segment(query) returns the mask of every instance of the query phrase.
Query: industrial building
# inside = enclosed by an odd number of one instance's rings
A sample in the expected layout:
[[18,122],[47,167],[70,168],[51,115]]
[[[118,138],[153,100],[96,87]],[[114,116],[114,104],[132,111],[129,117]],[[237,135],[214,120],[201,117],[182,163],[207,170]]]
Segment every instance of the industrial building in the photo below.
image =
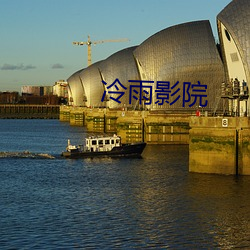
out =
[[[215,111],[219,108],[223,109],[221,98],[221,86],[230,82],[232,78],[238,78],[242,86],[243,79],[246,84],[250,79],[249,73],[250,33],[250,8],[248,0],[233,0],[217,17],[220,44],[216,44],[209,20],[202,20],[180,24],[165,29],[154,34],[139,45],[119,51],[102,61],[75,72],[68,80],[69,95],[70,105],[88,107],[106,107],[112,109],[142,109],[169,112],[183,112],[201,108],[209,112]],[[249,110],[245,96],[244,103],[240,102],[241,115],[245,115]],[[231,109],[235,111],[237,104],[234,99],[231,103]],[[227,103],[228,99],[222,103]]]
[[67,82],[63,80],[59,80],[52,86],[22,86],[21,91],[21,95],[17,92],[0,92],[0,104],[21,104],[48,105],[53,105],[66,104],[68,101],[68,86]]
[[52,88],[53,92],[53,95],[55,95],[59,97],[66,98],[68,98],[68,84],[67,82],[63,80],[60,80],[56,82],[55,83]]
[[19,93],[17,92],[0,92],[0,104],[15,104],[19,102]]
[[21,90],[22,95],[33,95],[38,96],[51,95],[53,94],[53,90],[52,86],[23,86],[22,85]]

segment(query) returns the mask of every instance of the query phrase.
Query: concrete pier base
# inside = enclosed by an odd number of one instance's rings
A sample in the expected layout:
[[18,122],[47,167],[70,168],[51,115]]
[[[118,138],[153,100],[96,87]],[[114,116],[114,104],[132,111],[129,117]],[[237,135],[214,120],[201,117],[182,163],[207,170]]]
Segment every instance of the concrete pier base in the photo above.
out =
[[250,175],[250,119],[246,117],[230,117],[226,118],[216,117],[190,117],[190,122],[189,124],[191,128],[189,134],[189,171],[191,172],[220,174],[237,175]]
[[190,114],[189,116],[185,115],[167,115],[151,114],[146,117],[145,122],[145,136],[147,143],[154,144],[188,144],[189,142],[189,120]]
[[60,121],[65,122],[70,122],[70,118],[71,108],[67,106],[60,106],[60,108],[59,117]]
[[86,126],[87,130],[87,131],[92,132],[100,132],[104,133],[105,131],[105,124],[104,120],[105,114],[104,110],[98,109],[85,109],[84,111],[85,117],[84,126]]
[[130,112],[126,111],[127,112],[123,111],[124,112],[120,113],[117,119],[117,134],[122,137],[122,141],[127,143],[132,142],[136,142],[145,141],[145,137],[144,126],[143,122],[145,118],[144,117],[144,112],[143,114],[139,111],[134,111]]
[[85,126],[88,132],[95,133],[115,133],[122,137],[123,143],[132,142],[144,141],[151,144],[188,144],[189,140],[189,118],[190,114],[183,114],[177,115],[147,111],[121,110],[111,110],[104,108],[91,108],[77,107],[61,106],[60,111],[60,120],[69,122],[73,126]]
[[150,144],[189,144],[189,172],[231,175],[250,175],[250,118],[246,117],[197,117],[193,114],[170,114],[157,112],[143,111],[112,110],[106,109],[61,106],[60,110],[60,120],[69,122],[72,126],[85,126],[88,132],[95,133],[105,133],[110,134],[115,133],[121,136],[123,143],[144,141]]

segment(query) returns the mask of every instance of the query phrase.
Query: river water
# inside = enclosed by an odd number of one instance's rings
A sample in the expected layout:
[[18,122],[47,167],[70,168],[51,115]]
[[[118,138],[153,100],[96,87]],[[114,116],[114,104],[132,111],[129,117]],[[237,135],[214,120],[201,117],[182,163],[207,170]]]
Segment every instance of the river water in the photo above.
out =
[[57,120],[0,120],[0,249],[234,249],[250,249],[250,178],[246,176],[242,177],[211,175],[188,173],[188,146],[148,145],[145,150],[141,159],[113,159],[109,158],[72,160],[60,158],[60,154],[65,148],[69,137],[73,143],[79,144],[87,134],[85,129],[81,127],[72,127]]

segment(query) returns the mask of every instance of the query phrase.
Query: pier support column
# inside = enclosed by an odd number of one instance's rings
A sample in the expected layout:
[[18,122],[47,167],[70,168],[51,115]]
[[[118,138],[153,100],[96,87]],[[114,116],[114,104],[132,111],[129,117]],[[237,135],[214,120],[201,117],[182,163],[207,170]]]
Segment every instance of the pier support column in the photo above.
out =
[[97,132],[104,133],[105,131],[105,120],[104,122],[105,116],[105,111],[104,113],[102,109],[96,109],[92,108],[94,109],[86,109],[85,112],[85,121],[84,125],[86,126],[88,132]]
[[69,119],[70,125],[75,126],[84,126],[85,115],[84,114],[84,108],[82,107],[75,107],[75,108],[70,110],[70,117],[69,115],[70,121]]
[[120,113],[118,114],[120,114],[117,119],[117,134],[122,137],[122,142],[124,143],[139,142],[144,141],[144,115],[139,111],[132,111],[126,112],[128,111],[124,111]]
[[190,117],[190,127],[191,127],[189,135],[190,136],[189,143],[189,171],[191,172],[220,174],[231,175],[250,175],[250,119],[246,117],[231,117],[227,118],[219,117]]
[[146,137],[145,139],[147,143],[156,144],[188,144],[189,140],[189,117],[185,116],[172,116],[164,114],[159,115],[155,114],[156,115],[148,115],[145,119],[145,133]]
[[59,117],[60,121],[65,122],[70,122],[70,113],[73,108],[69,106],[60,106],[60,108]]

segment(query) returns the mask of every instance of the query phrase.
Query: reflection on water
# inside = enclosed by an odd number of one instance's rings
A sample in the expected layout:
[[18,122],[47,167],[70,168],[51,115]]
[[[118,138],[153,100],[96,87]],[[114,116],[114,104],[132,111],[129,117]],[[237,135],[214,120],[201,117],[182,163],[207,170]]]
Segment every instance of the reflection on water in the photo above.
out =
[[[198,214],[202,221],[207,220],[207,223],[212,224],[211,232],[214,236],[214,241],[221,247],[226,246],[229,248],[233,248],[237,247],[241,248],[245,247],[250,248],[250,211],[249,207],[250,203],[249,197],[250,185],[250,177],[244,177],[223,176],[215,175],[210,175],[190,174],[188,183],[187,194],[190,200],[194,200],[193,204],[193,208],[200,209]],[[195,189],[195,183],[197,184]]]
[[[249,197],[250,185],[250,178],[246,176],[238,178],[231,176],[207,175],[188,173],[188,146],[147,145],[142,159],[118,159],[104,158],[71,160],[58,157],[54,159],[4,157],[0,159],[0,195],[1,199],[0,208],[1,212],[0,219],[0,249],[139,249],[219,249],[250,248],[250,201]],[[59,155],[64,148],[67,138],[72,138],[76,141],[84,137],[84,128],[74,128],[56,121],[18,121],[0,121],[1,131],[0,152],[6,152],[7,141],[11,152],[16,152],[24,149],[33,152],[43,152],[49,155]],[[19,136],[17,129],[23,130]],[[31,128],[27,131],[28,123]]]

